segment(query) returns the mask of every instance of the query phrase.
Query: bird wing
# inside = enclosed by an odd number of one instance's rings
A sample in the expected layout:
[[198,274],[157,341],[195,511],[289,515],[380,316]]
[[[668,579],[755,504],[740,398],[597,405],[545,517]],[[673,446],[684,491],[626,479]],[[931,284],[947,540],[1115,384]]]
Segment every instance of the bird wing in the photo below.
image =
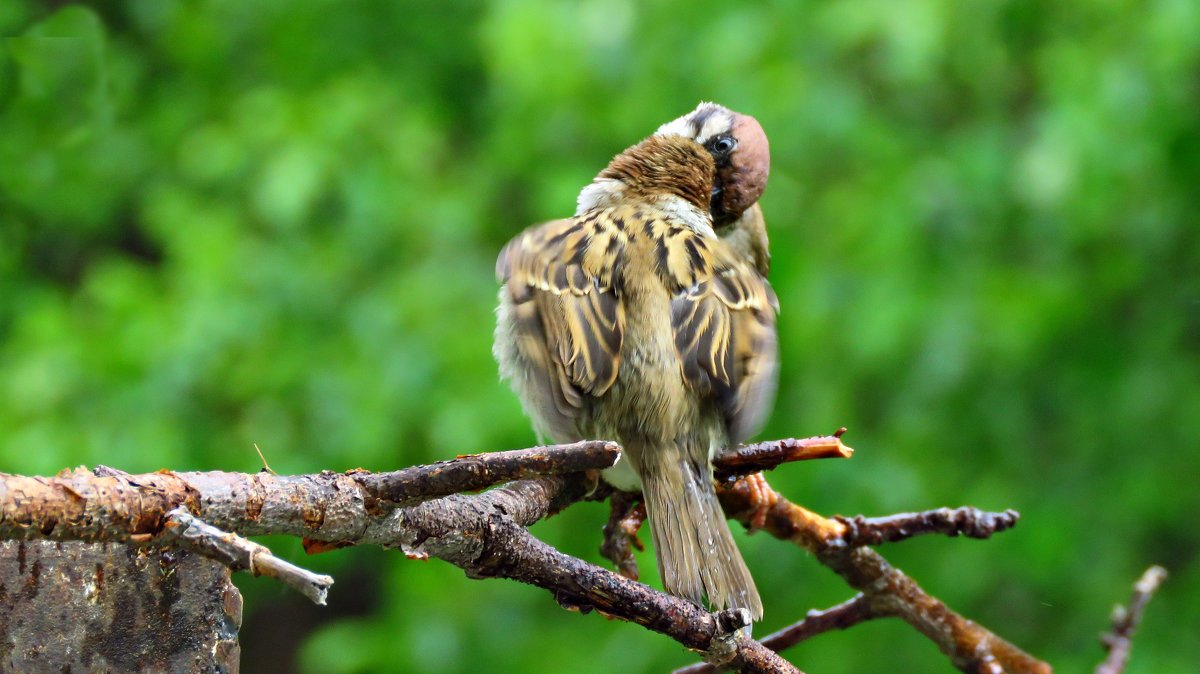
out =
[[516,349],[531,385],[528,389],[531,404],[556,439],[565,440],[576,434],[575,421],[586,396],[599,396],[607,392],[617,378],[625,320],[624,309],[614,289],[616,267],[627,241],[624,230],[610,218],[610,211],[597,211],[575,218],[549,222],[528,229],[505,246],[497,260],[496,272],[510,301]]
[[724,416],[731,440],[738,443],[758,432],[768,416],[774,400],[778,367],[778,345],[776,331],[777,297],[765,278],[720,240],[708,239],[686,229],[683,235],[668,238],[665,269],[676,285],[671,308],[676,347],[681,360],[685,379],[701,396],[713,398]]

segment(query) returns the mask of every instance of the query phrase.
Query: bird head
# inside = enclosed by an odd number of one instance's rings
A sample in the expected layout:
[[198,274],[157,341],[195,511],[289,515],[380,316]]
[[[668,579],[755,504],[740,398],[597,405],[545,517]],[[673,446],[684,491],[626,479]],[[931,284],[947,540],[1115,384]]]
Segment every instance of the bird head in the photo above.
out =
[[715,103],[702,102],[692,111],[660,127],[655,136],[680,136],[690,139],[703,146],[713,158],[716,170],[711,191],[709,206],[715,226],[721,227],[737,220],[758,201],[765,189],[770,169],[770,156],[768,140],[762,128],[755,118],[731,110]]
[[744,259],[751,263],[764,276],[768,274],[770,265],[769,242],[761,209],[757,202],[765,189],[770,167],[770,155],[768,141],[759,123],[752,117],[735,112],[714,103],[702,102],[692,111],[660,127],[655,134],[661,136],[680,136],[691,139],[706,148],[714,160],[715,172],[709,206],[716,232]]

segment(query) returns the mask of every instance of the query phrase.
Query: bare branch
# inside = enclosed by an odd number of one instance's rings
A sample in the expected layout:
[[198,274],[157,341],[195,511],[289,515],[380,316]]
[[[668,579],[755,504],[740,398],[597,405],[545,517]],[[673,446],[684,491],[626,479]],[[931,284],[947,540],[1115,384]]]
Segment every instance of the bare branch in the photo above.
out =
[[254,575],[271,577],[298,591],[318,605],[325,605],[328,591],[334,580],[328,575],[316,574],[276,557],[265,547],[234,534],[220,530],[198,519],[182,508],[175,508],[167,514],[162,533],[153,540],[157,545],[172,545],[187,549],[212,559],[232,569],[249,571]]
[[874,610],[861,593],[847,601],[822,611],[810,610],[804,619],[780,630],[762,639],[763,645],[774,651],[778,652],[828,631],[846,629],[864,621],[889,615]]
[[[761,640],[761,644],[774,652],[778,652],[826,632],[838,629],[846,629],[864,621],[886,616],[874,611],[864,595],[859,594],[851,599],[823,611],[810,610],[804,619],[767,636]],[[708,663],[699,663],[675,670],[672,674],[710,674],[727,669]]]
[[1114,609],[1112,617],[1112,630],[1101,637],[1101,641],[1108,653],[1107,657],[1095,670],[1096,674],[1121,674],[1124,670],[1129,658],[1133,637],[1147,605],[1161,584],[1167,577],[1167,572],[1163,567],[1155,565],[1146,570],[1135,584],[1133,593],[1127,609],[1118,605]]
[[47,538],[52,540],[113,541],[144,543],[160,531],[167,512],[180,505],[196,505],[196,495],[177,474],[166,472],[135,476],[100,466],[96,474],[81,468],[71,471],[63,471],[53,478],[0,475],[0,538],[11,539]]
[[[561,605],[583,612],[593,610],[664,633],[689,648],[703,652],[710,663],[752,672],[797,671],[763,644],[738,636],[746,617],[736,612],[709,613],[697,606],[562,553],[534,538],[523,528],[583,498],[599,498],[596,470],[613,464],[620,450],[612,443],[592,442],[475,456],[373,476],[362,471],[296,476],[210,472],[131,475],[110,469],[65,471],[52,478],[0,475],[0,539],[104,540],[146,545],[177,535],[229,565],[292,579],[293,584],[321,587],[297,568],[274,566],[266,550],[246,541],[231,552],[218,547],[237,534],[285,534],[342,546],[363,544],[398,548],[411,557],[438,557],[463,568],[471,577],[504,577],[550,590]],[[945,509],[881,518],[825,518],[786,500],[758,474],[720,485],[719,494],[728,515],[807,549],[862,594],[847,603],[816,614],[770,638],[768,643],[780,649],[818,633],[875,617],[897,615],[936,643],[958,669],[974,672],[1008,671],[1049,672],[1049,667],[985,629],[955,613],[867,546],[924,533],[985,537],[1015,525],[1016,512],[988,513],[971,508]],[[751,445],[715,461],[717,473],[725,477],[814,456],[849,456],[838,435]],[[615,509],[605,539],[621,544],[605,551],[630,575],[637,574],[629,553],[639,520],[626,505]],[[472,491],[515,476],[554,475],[519,480],[477,495],[447,492]],[[189,520],[194,516],[218,529],[201,536],[205,524]]]
[[610,468],[620,456],[620,447],[614,443],[602,441],[584,441],[570,444],[461,456],[456,459],[384,473],[361,473],[353,476],[371,495],[383,501],[404,505],[435,497],[475,491],[513,480]]
[[841,442],[841,434],[846,430],[842,428],[833,436],[818,436],[802,439],[791,438],[739,446],[734,450],[720,454],[714,458],[714,473],[717,481],[724,481],[766,470],[770,470],[784,463],[823,458],[850,458],[854,450]]
[[961,535],[982,539],[1015,526],[1020,514],[1010,509],[1001,513],[987,512],[971,507],[961,507],[955,509],[943,508],[917,513],[905,513],[876,518],[867,518],[861,515],[850,518],[835,515],[832,519],[843,525],[846,529],[841,539],[849,546],[868,545],[899,541],[922,534],[937,533],[953,537]]
[[820,562],[835,571],[853,588],[863,593],[873,612],[898,616],[934,642],[957,668],[965,672],[998,672],[1003,671],[1049,673],[1051,668],[979,625],[961,616],[927,593],[913,580],[891,565],[880,555],[868,547],[847,545],[844,539],[847,529],[845,524],[819,515],[790,502],[776,492],[765,495],[769,510],[764,515],[762,486],[752,487],[743,480],[719,488],[718,493],[727,514],[745,524],[758,520],[775,537],[792,542],[812,552]]

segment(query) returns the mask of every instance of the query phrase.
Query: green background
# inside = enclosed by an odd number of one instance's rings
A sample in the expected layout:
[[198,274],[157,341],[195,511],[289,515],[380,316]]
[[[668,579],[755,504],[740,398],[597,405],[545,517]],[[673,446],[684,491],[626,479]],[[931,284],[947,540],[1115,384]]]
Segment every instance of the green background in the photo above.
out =
[[[705,98],[757,116],[771,138],[774,166],[763,204],[771,230],[783,363],[779,400],[764,437],[809,436],[848,426],[853,460],[784,466],[771,479],[788,496],[821,512],[874,515],[964,504],[1022,512],[1020,526],[989,541],[922,538],[881,550],[936,596],[1066,672],[1087,670],[1102,657],[1096,637],[1144,567],[1162,562],[1173,575],[1151,606],[1133,652],[1132,672],[1192,672],[1199,658],[1200,442],[1200,5],[1192,0],[770,2],[531,2],[459,3],[134,0],[81,7],[0,1],[0,85],[0,471],[41,474],[97,462],[134,472],[162,469],[257,471],[256,442],[278,472],[394,468],[470,452],[526,447],[536,440],[490,357],[495,252],[525,225],[571,213],[576,193],[614,154]],[[580,671],[658,672],[695,660],[673,642],[630,625],[561,611],[544,591],[504,581],[471,581],[449,565],[359,548],[306,558],[294,539],[269,539],[278,553],[338,576],[329,608],[315,609],[270,581],[245,579],[244,671],[359,672]],[[880,621],[807,642],[787,655],[808,672],[951,671],[934,646],[898,621]],[[764,633],[852,595],[842,582],[796,547],[736,532],[766,599]],[[562,550],[596,561],[604,507],[586,503],[534,529]]]

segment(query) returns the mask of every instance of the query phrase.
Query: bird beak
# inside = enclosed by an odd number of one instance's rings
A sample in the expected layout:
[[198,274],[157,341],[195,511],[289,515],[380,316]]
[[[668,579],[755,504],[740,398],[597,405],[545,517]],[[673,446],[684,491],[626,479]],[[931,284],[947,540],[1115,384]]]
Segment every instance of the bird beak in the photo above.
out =
[[710,212],[715,223],[720,223],[725,220],[726,212],[724,197],[725,190],[720,172],[715,176],[710,198]]

